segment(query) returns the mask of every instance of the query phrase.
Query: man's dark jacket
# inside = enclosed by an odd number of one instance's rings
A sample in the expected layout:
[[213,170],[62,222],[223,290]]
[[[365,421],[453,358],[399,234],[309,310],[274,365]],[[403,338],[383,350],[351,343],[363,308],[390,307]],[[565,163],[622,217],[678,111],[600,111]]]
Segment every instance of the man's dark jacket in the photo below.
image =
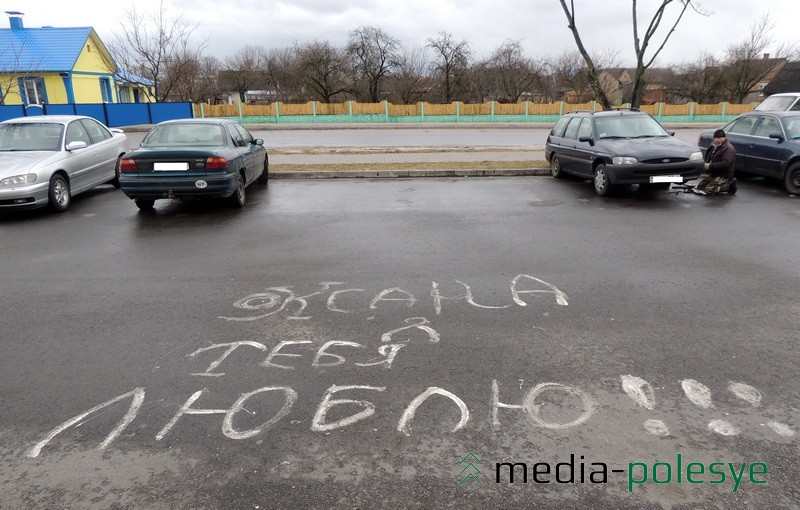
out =
[[736,151],[732,144],[726,139],[724,143],[716,147],[712,152],[709,162],[709,173],[711,177],[724,177],[729,179],[734,177],[735,161],[735,157]]

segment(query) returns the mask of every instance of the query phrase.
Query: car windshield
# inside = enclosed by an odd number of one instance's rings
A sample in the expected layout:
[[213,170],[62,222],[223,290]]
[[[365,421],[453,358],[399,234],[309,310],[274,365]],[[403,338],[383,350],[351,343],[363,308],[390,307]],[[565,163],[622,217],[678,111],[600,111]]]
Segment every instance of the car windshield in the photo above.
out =
[[615,116],[595,117],[595,127],[598,139],[667,137],[669,135],[663,127],[654,119],[648,115],[613,115]]
[[784,111],[788,110],[797,97],[793,96],[771,96],[767,98],[754,109],[757,111]]
[[157,126],[148,134],[142,142],[141,147],[219,147],[226,145],[222,126],[211,124],[181,123],[172,123]]
[[56,123],[2,123],[0,126],[0,151],[50,151],[52,152],[60,150],[61,139],[63,130],[63,125]]

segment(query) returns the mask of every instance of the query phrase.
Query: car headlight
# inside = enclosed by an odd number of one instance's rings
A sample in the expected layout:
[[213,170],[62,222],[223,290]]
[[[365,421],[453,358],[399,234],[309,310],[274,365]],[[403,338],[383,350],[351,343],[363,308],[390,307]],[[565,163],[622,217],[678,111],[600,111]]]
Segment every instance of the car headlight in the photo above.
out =
[[612,163],[615,165],[628,165],[637,164],[638,160],[633,157],[627,157],[617,156],[612,158]]
[[697,151],[698,152],[693,152],[690,156],[690,161],[701,161],[704,159],[703,156],[701,152]]
[[0,180],[0,186],[16,186],[35,183],[37,175],[33,173],[29,173],[27,174],[14,176],[10,177]]

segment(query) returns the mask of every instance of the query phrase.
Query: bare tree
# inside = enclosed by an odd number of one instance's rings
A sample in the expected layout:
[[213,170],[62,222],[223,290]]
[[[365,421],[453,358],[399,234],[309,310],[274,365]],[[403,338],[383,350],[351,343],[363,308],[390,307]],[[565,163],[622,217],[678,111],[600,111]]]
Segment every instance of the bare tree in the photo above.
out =
[[334,96],[351,91],[346,85],[346,75],[345,56],[342,50],[335,47],[328,41],[316,41],[297,48],[301,73],[306,84],[315,97],[319,97],[324,103],[330,103]]
[[199,25],[187,25],[183,20],[181,15],[175,18],[169,18],[162,1],[157,12],[147,16],[140,16],[134,7],[127,11],[119,33],[115,34],[115,41],[109,45],[109,49],[118,66],[125,70],[145,78],[152,83],[139,83],[139,85],[152,86],[156,101],[163,101],[170,97],[173,88],[182,81],[191,78],[191,71],[194,63],[201,60],[207,41],[205,40],[194,46],[191,38]]
[[420,101],[428,92],[430,87],[430,79],[426,72],[429,66],[429,62],[427,56],[426,48],[416,47],[405,51],[399,56],[397,68],[390,80],[391,87],[396,98],[403,104],[413,104]]
[[508,102],[517,102],[526,93],[530,94],[535,85],[542,84],[544,73],[544,63],[538,63],[531,58],[527,57],[519,40],[507,40],[494,51],[488,62],[488,67],[495,81],[499,99]]
[[178,82],[172,89],[171,98],[178,101],[183,101],[196,103],[210,101],[214,102],[221,93],[218,78],[221,66],[220,62],[215,57],[209,56],[205,56],[187,66],[188,73],[186,78]]
[[552,77],[558,98],[562,99],[567,93],[574,94],[576,101],[580,103],[591,99],[591,83],[588,76],[588,68],[586,62],[578,51],[566,51],[561,54],[551,59],[549,65]]
[[262,51],[259,59],[260,63],[260,69],[265,85],[275,92],[276,100],[285,102],[296,101],[302,101],[306,99],[303,95],[302,80],[300,76],[300,60],[294,49],[287,47]]
[[468,40],[463,40],[457,43],[449,32],[441,31],[437,38],[429,38],[426,45],[433,50],[435,55],[432,64],[433,68],[441,81],[442,97],[445,103],[451,103],[455,98],[457,93],[463,91],[465,86],[464,77],[472,58],[472,53]]
[[698,103],[710,103],[719,101],[724,85],[725,76],[723,64],[717,60],[714,56],[703,52],[697,59],[677,66],[675,80],[670,87],[674,94]]
[[[642,36],[640,38],[637,5],[637,0],[631,0],[634,43],[636,58],[636,68],[630,101],[632,108],[640,105],[646,84],[645,79],[645,72],[653,63],[666,44],[680,22],[689,7],[701,14],[708,15],[692,0],[662,0],[649,22]],[[606,110],[611,107],[610,101],[601,87],[598,70],[583,43],[576,22],[574,0],[569,0],[569,7],[566,0],[559,0],[568,21],[568,27],[572,33],[579,51],[587,64],[587,75],[596,98]],[[672,17],[671,24],[660,42],[654,39],[664,19],[665,14],[670,4],[675,4],[678,8],[677,14]],[[648,50],[652,44],[656,49],[648,55]]]
[[220,75],[220,79],[221,85],[229,89],[238,93],[241,102],[245,102],[247,91],[261,86],[261,74],[259,68],[259,62],[262,49],[258,47],[248,45],[238,50],[230,57],[225,60],[224,69]]
[[769,34],[776,24],[766,14],[751,25],[750,33],[741,42],[730,45],[726,51],[725,65],[730,97],[735,102],[742,103],[750,91],[776,63],[762,57],[763,53],[773,42]]
[[399,41],[385,33],[382,29],[369,26],[362,26],[350,32],[347,52],[352,60],[356,77],[366,85],[366,100],[375,103],[383,99],[381,86],[383,81],[396,69],[398,62],[397,55],[400,49]]

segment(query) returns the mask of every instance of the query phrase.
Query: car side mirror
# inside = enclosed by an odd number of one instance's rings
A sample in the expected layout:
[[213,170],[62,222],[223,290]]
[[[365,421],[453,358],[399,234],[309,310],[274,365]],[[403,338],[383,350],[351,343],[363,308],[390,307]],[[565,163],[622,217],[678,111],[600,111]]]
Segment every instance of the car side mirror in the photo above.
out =
[[69,142],[66,146],[66,150],[68,151],[72,151],[85,148],[89,145],[84,141],[71,141],[73,142]]
[[777,132],[774,132],[769,134],[769,138],[774,139],[775,139],[780,143],[784,141],[785,141],[785,139],[781,133]]
[[255,139],[253,143],[256,145],[263,146],[264,144],[264,140],[262,139]]
[[668,134],[673,137],[675,136],[676,132],[674,131],[669,131]]
[[583,137],[579,137],[578,141],[581,142],[587,142],[592,146],[594,146],[594,140],[592,137],[582,136]]
[[117,134],[124,134],[124,132],[122,129],[116,128],[109,128],[110,132]]

